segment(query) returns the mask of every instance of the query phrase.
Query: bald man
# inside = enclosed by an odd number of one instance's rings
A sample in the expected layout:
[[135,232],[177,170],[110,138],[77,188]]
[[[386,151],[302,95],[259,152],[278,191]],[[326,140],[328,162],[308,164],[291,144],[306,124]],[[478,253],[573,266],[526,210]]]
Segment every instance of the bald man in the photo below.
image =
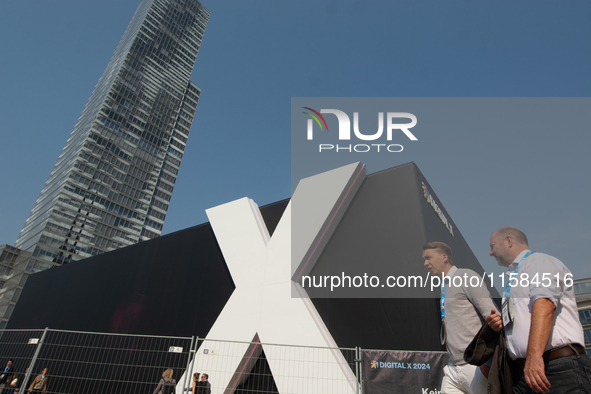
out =
[[591,371],[591,362],[584,349],[584,334],[579,318],[572,283],[572,275],[566,266],[559,260],[549,255],[530,251],[525,233],[513,227],[505,227],[493,232],[490,241],[490,255],[496,259],[499,265],[508,267],[509,279],[504,291],[501,314],[491,313],[486,319],[488,324],[497,332],[504,328],[507,341],[509,357],[516,361],[517,371],[514,381],[514,393],[591,393],[591,383],[586,371]]

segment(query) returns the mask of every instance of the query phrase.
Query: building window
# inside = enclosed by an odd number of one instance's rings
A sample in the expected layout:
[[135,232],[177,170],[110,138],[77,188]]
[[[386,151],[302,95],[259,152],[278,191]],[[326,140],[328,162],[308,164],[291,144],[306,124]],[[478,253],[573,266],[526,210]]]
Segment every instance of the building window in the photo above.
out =
[[591,309],[587,309],[585,310],[579,310],[579,314],[581,323],[584,325],[591,324]]
[[586,294],[591,294],[591,281],[587,282],[585,282],[577,284],[574,285],[575,294],[577,295]]

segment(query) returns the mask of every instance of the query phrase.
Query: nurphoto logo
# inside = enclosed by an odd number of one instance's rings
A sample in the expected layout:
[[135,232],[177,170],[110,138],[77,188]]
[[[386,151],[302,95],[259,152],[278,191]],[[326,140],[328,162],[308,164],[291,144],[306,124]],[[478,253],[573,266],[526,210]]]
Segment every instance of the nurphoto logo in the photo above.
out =
[[[384,129],[386,130],[385,141],[389,142],[398,135],[398,131],[402,132],[409,140],[414,141],[418,140],[416,136],[409,130],[418,124],[416,116],[410,113],[402,112],[387,112],[384,117],[384,112],[378,112],[378,131],[371,133],[362,133],[359,128],[359,112],[353,112],[353,134],[356,139],[363,141],[372,141],[383,140]],[[328,125],[325,117],[321,114],[331,114],[336,116],[338,123],[338,141],[350,141],[352,137],[350,117],[343,111],[336,109],[321,109],[318,111],[309,107],[302,107],[311,112],[302,112],[310,117],[307,121],[307,140],[313,140],[315,124],[322,131],[329,131]],[[403,148],[402,144],[373,143],[369,144],[365,143],[361,144],[329,144],[323,143],[319,145],[319,152],[331,151],[336,152],[359,152],[361,153],[373,151],[378,152],[402,152]],[[401,119],[409,119],[411,123],[399,123],[394,121]]]

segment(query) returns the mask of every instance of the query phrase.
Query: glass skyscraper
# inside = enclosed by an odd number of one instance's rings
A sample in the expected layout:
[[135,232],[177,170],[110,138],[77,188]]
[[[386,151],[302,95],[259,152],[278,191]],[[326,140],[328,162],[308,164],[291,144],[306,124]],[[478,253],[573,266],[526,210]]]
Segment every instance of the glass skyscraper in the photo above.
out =
[[201,91],[189,80],[210,14],[197,0],[144,0],[136,11],[104,73],[99,80],[53,169],[13,248],[6,245],[0,248],[0,314],[3,318],[0,328],[5,325],[28,274],[156,237],[160,235]]

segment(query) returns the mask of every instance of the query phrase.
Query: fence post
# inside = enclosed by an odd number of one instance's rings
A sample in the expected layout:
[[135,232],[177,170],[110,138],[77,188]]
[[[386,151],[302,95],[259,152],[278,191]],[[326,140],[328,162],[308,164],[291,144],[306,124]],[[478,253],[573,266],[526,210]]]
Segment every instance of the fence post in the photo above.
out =
[[37,346],[36,350],[30,363],[22,384],[21,385],[21,392],[27,389],[26,386],[33,371],[34,366],[37,358],[39,354],[47,333],[48,332],[48,328],[46,327],[43,332],[42,336]]
[[363,386],[362,387],[363,379],[362,356],[362,352],[360,347],[356,347],[355,350],[356,354],[355,356],[356,372],[357,388],[357,392],[358,394],[362,394]]
[[197,352],[197,348],[199,345],[199,341],[200,339],[197,335],[195,342],[195,347],[193,350],[193,346],[191,349],[192,357],[193,355],[190,369],[191,383],[193,382],[193,377],[194,365]]
[[194,336],[191,337],[191,342],[188,350],[188,354],[185,372],[185,376],[182,389],[181,394],[183,394],[187,387],[186,385],[189,372],[189,368],[191,361],[191,353],[193,348]]

